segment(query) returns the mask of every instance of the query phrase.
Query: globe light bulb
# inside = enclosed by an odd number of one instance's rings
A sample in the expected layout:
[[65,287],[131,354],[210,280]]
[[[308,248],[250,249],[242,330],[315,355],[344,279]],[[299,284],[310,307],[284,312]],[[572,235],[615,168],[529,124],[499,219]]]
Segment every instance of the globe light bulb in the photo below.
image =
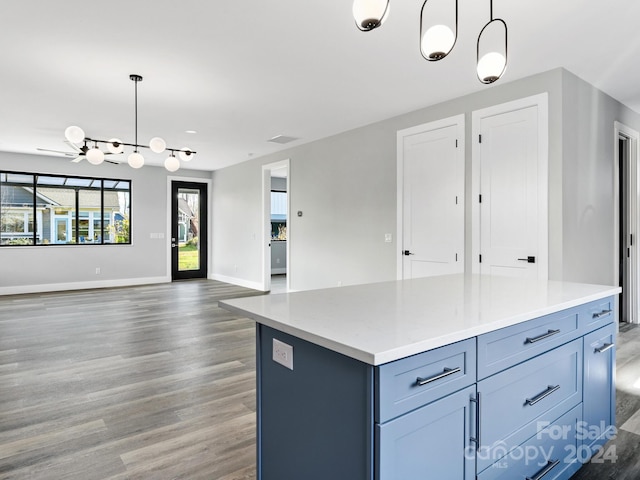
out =
[[430,60],[436,61],[445,57],[451,50],[455,43],[455,36],[453,32],[448,26],[442,25],[434,25],[427,30],[423,36],[421,44],[421,49],[424,57]]
[[86,154],[86,159],[87,157],[88,162],[94,165],[98,165],[102,163],[104,160],[104,154],[99,148],[95,147],[90,149],[89,149]]
[[[115,154],[119,154],[123,153],[124,149],[124,145],[123,145],[121,140],[116,138],[111,138],[107,144],[107,149],[110,153]],[[114,145],[117,144],[118,146]]]
[[182,148],[178,154],[180,160],[187,162],[191,160],[194,156],[193,152],[189,148],[185,147],[186,148]]
[[500,78],[506,66],[506,58],[501,54],[497,52],[489,52],[482,57],[478,62],[477,69],[478,78],[484,83],[492,83]]
[[65,131],[65,136],[68,141],[72,143],[80,143],[84,140],[85,136],[85,132],[81,128],[77,126],[68,126]]
[[180,162],[176,156],[172,155],[165,160],[164,165],[166,169],[170,172],[174,172],[178,170],[180,166]]
[[144,164],[144,158],[141,154],[137,152],[132,152],[128,157],[128,163],[131,167],[136,169],[141,168]]
[[354,18],[359,29],[365,31],[370,31],[382,25],[388,16],[389,8],[389,0],[354,0],[353,7],[352,9]]
[[166,143],[162,138],[158,137],[155,137],[150,140],[149,145],[150,150],[154,152],[155,153],[161,153],[165,151],[166,147]]

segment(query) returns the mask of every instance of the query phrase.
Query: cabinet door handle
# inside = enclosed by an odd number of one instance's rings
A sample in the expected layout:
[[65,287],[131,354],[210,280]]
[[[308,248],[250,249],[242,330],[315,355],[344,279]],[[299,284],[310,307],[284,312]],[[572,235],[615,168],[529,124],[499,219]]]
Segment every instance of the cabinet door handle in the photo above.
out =
[[554,460],[556,461],[549,460],[546,466],[535,475],[532,477],[526,477],[526,479],[524,480],[540,480],[546,475],[554,468],[560,463],[560,460]]
[[476,451],[480,451],[481,441],[481,430],[480,407],[480,392],[476,392],[476,398],[471,397],[470,402],[476,403],[475,422],[475,429],[476,437],[470,437],[470,441],[474,442],[476,445]]
[[461,371],[460,366],[453,369],[445,367],[442,373],[434,375],[434,376],[426,378],[417,377],[416,382],[416,386],[423,386],[446,377],[452,375]]
[[530,405],[530,406],[534,405],[556,391],[560,389],[560,385],[553,386],[549,385],[547,389],[543,392],[535,396],[535,397],[526,399],[525,404],[526,405]]
[[554,330],[549,329],[547,333],[540,335],[536,337],[527,337],[524,344],[528,344],[535,343],[550,337],[556,334],[560,333],[560,329]]
[[613,311],[609,309],[610,310],[602,310],[601,312],[592,314],[594,315],[591,317],[595,319],[609,314]]
[[613,348],[616,345],[613,343],[605,343],[602,347],[596,348],[595,349],[595,353],[603,353]]

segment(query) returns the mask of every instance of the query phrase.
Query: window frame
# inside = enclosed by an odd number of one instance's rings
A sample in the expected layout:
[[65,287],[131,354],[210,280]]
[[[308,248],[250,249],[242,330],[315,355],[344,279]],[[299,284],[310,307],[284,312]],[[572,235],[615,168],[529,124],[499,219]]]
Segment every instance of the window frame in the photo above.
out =
[[[33,219],[33,232],[1,232],[0,247],[36,247],[90,245],[96,246],[111,245],[132,245],[132,201],[133,183],[131,179],[28,172],[8,170],[0,170],[0,194],[3,188],[12,187],[23,187],[31,196],[31,205],[23,205],[25,221],[30,215]],[[41,189],[58,189],[73,190],[74,195],[73,206],[69,207],[66,214],[57,213],[52,209],[50,213],[49,237],[44,239],[45,231],[44,211],[40,197],[47,196]],[[123,216],[128,223],[127,241],[106,241],[112,239],[109,231],[116,223],[116,214]],[[125,206],[122,211],[105,208],[105,192],[119,192],[128,194]],[[99,207],[83,207],[86,217],[80,216],[83,206],[80,202],[80,191],[99,191]],[[57,237],[58,220],[67,218],[67,232],[71,233],[72,242],[58,242]],[[89,221],[88,231],[94,233],[92,241],[80,242],[81,218]],[[31,176],[31,183],[11,182],[9,176]],[[41,177],[61,179],[61,183],[38,183]],[[4,203],[0,196],[0,217],[4,208],[10,214],[14,213],[9,205]],[[10,240],[26,239],[32,243],[4,243],[6,237]],[[100,223],[98,234],[99,242],[95,237],[95,221]],[[126,184],[128,188],[116,188],[121,183]],[[112,237],[121,238],[117,233]],[[7,234],[15,233],[14,238]],[[27,223],[23,229],[28,230]],[[31,234],[26,237],[24,233]]]

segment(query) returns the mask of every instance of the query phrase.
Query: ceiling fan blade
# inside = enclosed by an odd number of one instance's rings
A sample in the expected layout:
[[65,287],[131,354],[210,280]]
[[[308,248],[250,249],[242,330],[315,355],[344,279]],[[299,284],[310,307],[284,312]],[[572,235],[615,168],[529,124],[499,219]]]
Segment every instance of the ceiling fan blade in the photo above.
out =
[[38,151],[55,153],[62,154],[70,157],[75,156],[78,154],[71,152],[67,152],[56,150],[40,148],[37,148]]
[[69,141],[65,139],[64,142],[65,143],[71,148],[77,152],[80,153],[82,153],[82,148]]

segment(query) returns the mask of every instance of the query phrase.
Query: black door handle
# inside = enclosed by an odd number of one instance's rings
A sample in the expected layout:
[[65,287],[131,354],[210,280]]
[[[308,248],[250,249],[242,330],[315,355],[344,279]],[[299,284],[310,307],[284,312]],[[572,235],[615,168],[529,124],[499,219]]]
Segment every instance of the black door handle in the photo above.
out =
[[408,250],[404,250],[403,253],[403,255],[407,256],[410,255],[414,255],[414,253],[412,253]]
[[529,256],[526,258],[520,258],[517,260],[521,261],[525,261],[528,263],[535,263],[536,259],[535,260],[535,256]]

